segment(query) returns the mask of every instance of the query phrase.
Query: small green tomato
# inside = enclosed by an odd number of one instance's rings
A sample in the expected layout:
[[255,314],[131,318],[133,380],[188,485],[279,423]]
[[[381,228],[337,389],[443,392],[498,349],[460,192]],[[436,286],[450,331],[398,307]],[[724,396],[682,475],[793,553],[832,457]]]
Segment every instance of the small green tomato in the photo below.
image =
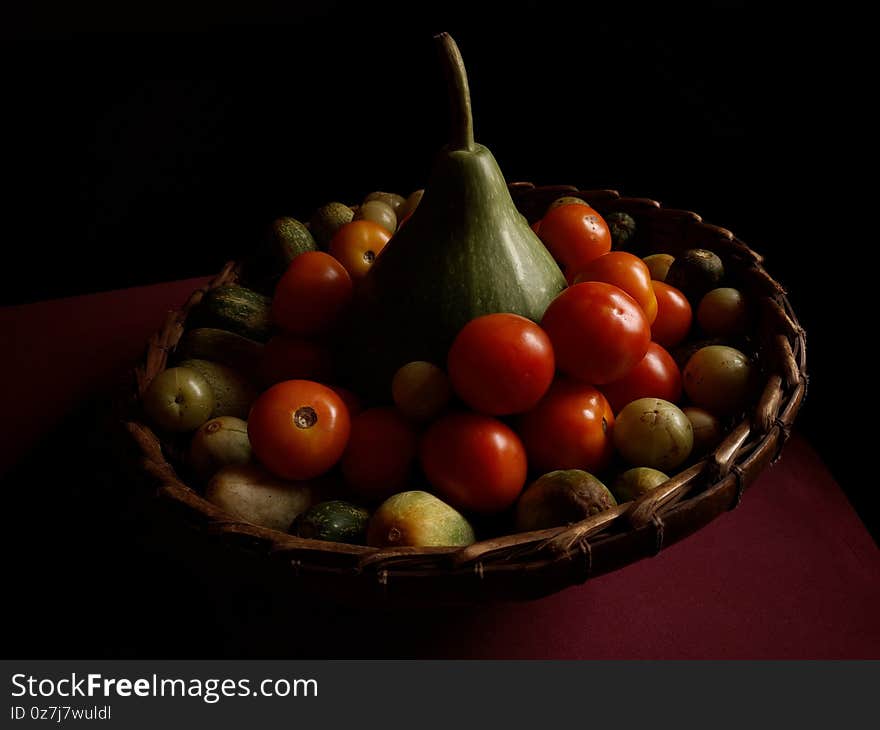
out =
[[701,407],[718,416],[730,415],[744,408],[750,395],[754,376],[753,369],[747,356],[737,349],[722,345],[712,345],[700,349],[690,357],[683,371],[683,389],[694,405]]
[[432,363],[424,361],[413,361],[401,367],[395,374],[392,381],[392,396],[395,404],[402,414],[413,421],[425,422],[434,419],[446,408],[451,396],[451,387],[446,373],[440,368]]
[[173,432],[187,432],[195,430],[210,417],[215,404],[213,392],[205,378],[195,370],[184,367],[175,367],[167,369],[155,377],[143,396],[143,407],[150,420],[162,429]]
[[696,456],[701,456],[713,450],[722,440],[724,433],[721,423],[718,418],[704,409],[689,405],[682,410],[691,422],[694,433],[694,445],[692,453]]
[[712,290],[705,294],[701,300],[697,309],[697,321],[701,329],[709,336],[726,337],[732,337],[744,334],[748,329],[750,321],[750,310],[748,302],[744,295],[737,289],[729,287],[720,287]]
[[693,447],[693,428],[686,415],[674,404],[658,398],[641,398],[626,405],[616,419],[613,431],[614,445],[624,459],[634,465],[649,467],[663,471],[675,469],[687,459]]
[[612,491],[619,503],[636,500],[641,496],[668,481],[669,477],[664,473],[656,469],[647,467],[637,467],[628,470],[619,475],[613,484]]

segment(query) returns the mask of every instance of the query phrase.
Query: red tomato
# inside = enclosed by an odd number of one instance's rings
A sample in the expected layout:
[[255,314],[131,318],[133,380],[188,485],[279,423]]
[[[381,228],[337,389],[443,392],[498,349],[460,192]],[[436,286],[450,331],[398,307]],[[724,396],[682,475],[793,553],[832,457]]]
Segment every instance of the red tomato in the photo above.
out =
[[537,234],[540,234],[541,220],[539,219],[531,224],[530,226],[533,231]]
[[677,289],[663,282],[654,280],[652,284],[657,298],[658,306],[657,317],[652,325],[652,337],[654,341],[667,348],[671,348],[682,342],[690,331],[693,316],[691,306],[684,294]]
[[328,385],[328,387],[338,395],[345,405],[349,413],[350,418],[353,418],[363,410],[360,398],[353,392],[343,387],[335,385]]
[[632,254],[622,251],[613,251],[592,260],[583,267],[574,279],[575,283],[590,281],[600,281],[615,285],[631,296],[642,307],[650,324],[657,318],[657,299],[653,289],[650,271],[642,259]]
[[571,283],[574,277],[587,263],[600,256],[609,252],[611,248],[611,236],[607,225],[600,215],[589,205],[568,204],[550,208],[541,221],[538,235],[562,268],[567,280]]
[[254,452],[260,462],[270,471],[281,478],[295,480],[311,479],[328,471],[342,456],[349,438],[350,420],[347,410],[339,396],[326,386],[308,380],[290,380],[278,384],[263,392],[252,406],[248,420],[248,435]]
[[415,461],[418,443],[418,438],[412,426],[392,407],[381,407],[366,410],[353,418],[349,440],[341,462],[342,473],[347,484],[361,496],[377,499],[383,499],[402,489],[406,484]]
[[473,413],[460,412],[449,414],[436,421],[423,436],[420,448],[421,465],[429,483],[451,504],[458,508],[485,513],[498,512],[512,505],[524,486],[527,475],[526,453],[518,436],[506,425],[494,418]]
[[364,277],[372,265],[375,259],[380,253],[391,237],[390,232],[379,224],[368,220],[356,220],[341,226],[331,240],[328,247],[329,253],[343,265],[354,281]]
[[293,260],[277,284],[272,301],[272,318],[279,328],[290,334],[299,335],[312,335],[328,331],[336,325],[350,303],[353,291],[352,280],[345,268],[334,258],[327,253],[311,251],[299,255]]
[[555,371],[553,351],[549,337],[537,324],[521,316],[508,313],[499,313],[479,317],[471,321],[459,332],[450,349],[448,357],[448,373],[454,390],[464,402],[476,411],[492,415],[506,415],[526,411],[535,405],[551,385]]
[[331,377],[333,369],[332,358],[327,348],[314,342],[284,335],[271,337],[263,349],[259,369],[260,379],[267,387],[286,380],[298,379],[320,381],[325,381]]
[[584,282],[565,289],[550,305],[540,323],[552,342],[558,368],[572,378],[591,384],[601,384],[611,382],[622,377],[644,357],[651,339],[651,332],[646,315],[634,299],[617,287],[603,282]]
[[532,470],[541,473],[559,469],[581,469],[593,473],[600,471],[608,465],[613,454],[613,445],[611,434],[614,422],[614,414],[608,402],[601,392],[594,387],[568,380],[557,380],[548,393],[535,408],[519,418],[518,431],[523,441]]
[[619,413],[627,404],[635,400],[646,397],[660,398],[675,404],[681,398],[682,386],[682,379],[680,371],[674,359],[665,349],[653,341],[649,346],[644,358],[621,379],[601,386],[601,390],[606,397],[615,413]]

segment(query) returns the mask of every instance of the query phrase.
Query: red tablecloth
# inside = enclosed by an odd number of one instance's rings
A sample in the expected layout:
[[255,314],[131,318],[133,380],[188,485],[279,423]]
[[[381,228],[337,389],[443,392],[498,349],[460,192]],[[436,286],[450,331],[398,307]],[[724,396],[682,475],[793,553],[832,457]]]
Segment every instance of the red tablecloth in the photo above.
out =
[[[796,434],[786,447],[782,460],[763,474],[747,492],[740,507],[657,556],[547,598],[529,603],[452,611],[441,621],[435,613],[427,623],[418,616],[398,616],[381,621],[385,632],[398,628],[400,635],[372,643],[370,650],[353,648],[350,655],[379,654],[384,646],[388,656],[509,658],[880,658],[880,551],[811,446]],[[3,412],[40,414],[37,419],[0,419],[0,474],[12,465],[74,406],[95,392],[142,352],[147,338],[160,324],[168,308],[180,304],[205,278],[1,309]],[[306,631],[300,638],[286,639],[290,657],[317,652]],[[271,646],[277,637],[252,626],[254,646]],[[321,622],[319,610],[307,618]],[[331,625],[338,616],[324,618]]]

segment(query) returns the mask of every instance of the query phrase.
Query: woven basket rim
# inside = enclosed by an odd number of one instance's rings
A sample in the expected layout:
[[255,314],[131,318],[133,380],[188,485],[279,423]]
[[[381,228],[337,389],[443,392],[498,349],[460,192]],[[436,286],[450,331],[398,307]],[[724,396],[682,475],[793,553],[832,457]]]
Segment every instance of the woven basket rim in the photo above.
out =
[[[355,576],[370,572],[385,580],[391,575],[423,579],[442,574],[449,576],[493,572],[515,579],[524,569],[549,570],[558,584],[550,592],[595,574],[594,551],[609,548],[624,536],[649,531],[657,544],[635,558],[647,557],[716,518],[717,514],[690,522],[693,529],[679,529],[670,541],[664,534],[664,523],[674,524],[677,515],[696,500],[713,498],[728,510],[738,505],[744,490],[765,467],[779,456],[807,390],[806,338],[784,290],[763,268],[763,258],[728,230],[704,223],[699,215],[690,211],[665,208],[652,199],[623,197],[615,190],[585,190],[566,185],[536,187],[530,183],[513,183],[508,187],[521,209],[532,205],[539,210],[560,195],[577,195],[601,211],[624,210],[683,236],[685,243],[692,238],[740,267],[753,292],[758,292],[761,302],[761,325],[771,332],[764,346],[767,373],[760,399],[713,452],[670,478],[667,482],[637,499],[568,526],[492,538],[464,547],[411,548],[380,548],[312,540],[244,522],[219,509],[182,481],[165,455],[158,437],[144,421],[130,415],[122,420],[125,431],[137,445],[140,469],[149,476],[157,497],[182,509],[193,522],[222,539],[286,560],[295,570]],[[187,315],[208,290],[236,280],[238,264],[230,261],[207,285],[196,290],[182,307],[169,313],[162,328],[150,338],[145,358],[135,370],[136,399],[164,365],[183,333]],[[708,480],[709,484],[697,493],[697,483]],[[561,565],[560,576],[549,568]]]

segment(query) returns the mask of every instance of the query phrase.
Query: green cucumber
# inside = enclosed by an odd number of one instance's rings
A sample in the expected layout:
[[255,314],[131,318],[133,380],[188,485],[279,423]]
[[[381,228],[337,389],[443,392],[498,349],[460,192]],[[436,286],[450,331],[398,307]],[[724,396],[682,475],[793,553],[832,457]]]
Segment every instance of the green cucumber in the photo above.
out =
[[243,263],[242,282],[249,288],[270,294],[274,291],[275,285],[294,259],[302,253],[317,250],[317,245],[310,231],[302,222],[290,217],[282,217],[273,221],[262,241],[256,246],[253,254]]
[[255,378],[263,356],[264,345],[253,340],[223,329],[205,327],[193,329],[186,332],[176,349],[176,354],[179,359],[196,359],[213,361],[228,366],[251,378]]
[[317,504],[298,516],[291,526],[291,532],[299,537],[311,539],[354,544],[365,544],[369,512],[365,509],[341,500],[333,500]]
[[214,395],[214,407],[211,414],[211,418],[216,418],[222,416],[231,416],[242,419],[247,419],[251,406],[258,396],[256,388],[240,373],[222,364],[200,359],[189,359],[181,362],[179,367],[185,367],[196,371],[206,380]]
[[215,288],[207,292],[201,302],[192,313],[193,323],[198,327],[212,327],[226,330],[263,343],[269,338],[271,331],[271,298],[239,285],[231,284]]

